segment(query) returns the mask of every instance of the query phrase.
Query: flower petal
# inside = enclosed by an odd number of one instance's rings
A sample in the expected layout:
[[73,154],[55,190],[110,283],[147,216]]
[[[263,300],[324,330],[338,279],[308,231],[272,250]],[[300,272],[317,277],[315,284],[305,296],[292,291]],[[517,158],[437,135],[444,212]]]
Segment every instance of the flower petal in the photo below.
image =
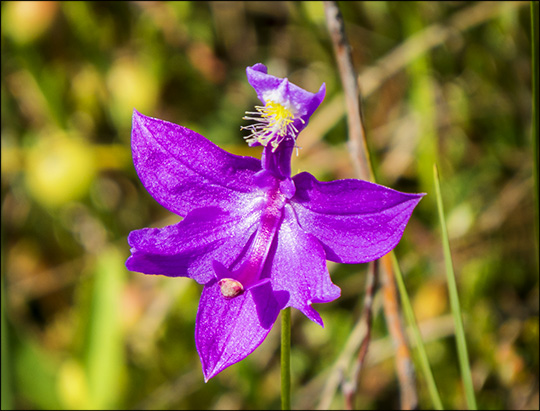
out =
[[373,183],[352,179],[320,182],[310,174],[305,172],[292,177],[296,187],[295,195],[290,201],[296,213],[299,224],[303,229],[312,234],[322,243],[328,260],[345,263],[363,263],[379,258],[394,248],[400,240],[414,208],[424,194],[411,194],[399,192]]
[[241,214],[232,214],[215,207],[206,207],[193,210],[179,223],[161,228],[147,228],[130,232],[128,239],[132,254],[125,263],[128,270],[141,272],[147,274],[158,274],[193,278],[199,283],[204,284],[215,278],[212,262],[216,259],[225,264],[230,265],[241,253],[251,235],[256,231],[261,212],[254,209],[247,212],[248,207],[244,206],[240,211],[247,211]]
[[323,303],[332,301],[339,297],[341,293],[340,288],[332,283],[327,269],[325,253],[319,241],[313,236],[305,232],[297,223],[292,206],[288,205],[283,210],[284,216],[273,252],[273,258],[269,267],[271,271],[271,279],[273,290],[286,290],[291,294],[287,305],[301,310],[308,318],[322,326],[323,322],[319,314],[311,307],[311,303]]
[[236,297],[228,299],[223,297],[217,282],[213,281],[204,287],[200,300],[195,329],[195,337],[197,349],[201,360],[204,377],[207,381],[229,366],[245,358],[259,346],[266,337],[274,323],[287,298],[283,293],[273,293],[269,281]]
[[253,66],[247,67],[246,72],[249,83],[255,90],[259,99],[265,104],[270,100],[283,104],[288,104],[293,107],[296,113],[295,117],[294,126],[299,132],[306,127],[310,117],[324,99],[326,91],[324,82],[318,92],[314,94],[303,89],[294,84],[289,82],[287,78],[280,78],[267,74],[267,67],[260,63],[258,63]]
[[198,133],[184,127],[165,121],[145,116],[134,110],[132,130],[132,148],[134,165],[141,181],[149,193],[163,206],[174,213],[184,217],[192,209],[203,206],[218,206],[225,209],[231,204],[238,202],[241,195],[252,191],[252,176],[261,169],[260,161],[254,158],[233,155],[223,150]]

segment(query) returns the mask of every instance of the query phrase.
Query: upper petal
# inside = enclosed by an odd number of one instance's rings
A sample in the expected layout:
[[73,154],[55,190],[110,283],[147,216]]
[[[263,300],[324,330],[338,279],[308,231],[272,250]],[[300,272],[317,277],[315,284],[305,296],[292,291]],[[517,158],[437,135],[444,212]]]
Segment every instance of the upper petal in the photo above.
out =
[[284,305],[287,296],[272,291],[269,281],[234,298],[228,299],[223,297],[217,282],[212,282],[205,286],[202,293],[196,318],[195,337],[197,349],[201,360],[204,377],[207,381],[229,366],[245,358],[259,346],[266,337],[276,320],[280,310]]
[[217,206],[226,209],[240,198],[241,194],[252,191],[252,176],[261,169],[260,161],[254,158],[233,155],[223,150],[198,133],[184,127],[165,121],[145,116],[134,110],[131,142],[134,166],[142,183],[151,195],[163,206],[174,213],[184,217],[192,209],[204,206]]
[[400,240],[414,208],[424,194],[411,194],[399,192],[380,185],[360,180],[350,179],[325,182],[320,182],[310,174],[305,172],[292,177],[297,190],[291,201],[299,223],[302,228],[316,237],[323,244],[327,259],[338,262],[349,263],[361,263],[377,259],[392,250]]
[[285,290],[291,294],[287,305],[299,309],[309,318],[322,326],[322,320],[319,314],[311,307],[311,303],[321,303],[333,301],[341,295],[340,288],[332,283],[326,265],[325,253],[319,241],[312,235],[306,232],[299,226],[291,206],[287,205],[284,209],[283,220],[274,246],[271,250],[272,259],[268,265],[271,271],[271,279],[273,290]]
[[324,99],[326,91],[324,82],[317,93],[312,93],[305,90],[294,84],[289,82],[287,78],[280,78],[267,74],[267,68],[262,64],[258,63],[253,66],[247,67],[246,72],[249,83],[255,90],[259,99],[265,104],[269,101],[274,101],[278,103],[292,107],[296,113],[294,124],[299,133],[306,126],[311,116]]
[[227,265],[233,264],[234,260],[240,256],[250,237],[256,230],[261,212],[256,209],[256,203],[250,207],[240,204],[237,214],[224,211],[216,207],[207,207],[193,210],[179,223],[161,228],[148,228],[132,231],[128,237],[132,255],[126,260],[126,266],[129,270],[141,272],[147,274],[161,274],[169,276],[182,276],[192,278],[198,282],[204,284],[215,278],[212,262],[216,259]]

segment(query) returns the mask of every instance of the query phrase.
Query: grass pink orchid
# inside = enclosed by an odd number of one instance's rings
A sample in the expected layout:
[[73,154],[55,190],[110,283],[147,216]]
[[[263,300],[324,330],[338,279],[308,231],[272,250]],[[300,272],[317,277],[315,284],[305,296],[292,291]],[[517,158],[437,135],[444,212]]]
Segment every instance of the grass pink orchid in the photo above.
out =
[[195,339],[206,381],[231,365],[245,358],[263,342],[283,308],[294,307],[320,326],[324,323],[312,304],[331,302],[340,296],[340,288],[331,282],[325,260],[343,263],[363,263],[379,258],[394,248],[400,240],[407,223],[422,194],[406,194],[372,183],[354,179],[321,182],[306,171],[291,177],[290,159],[298,135],[324,98],[325,84],[315,94],[306,91],[284,79],[268,75],[265,65],[257,64],[247,68],[248,79],[263,104],[244,118],[256,122],[246,128],[251,134],[246,138],[249,145],[264,145],[262,159],[230,154],[190,129],[133,111],[132,146],[134,166],[143,185],[156,201],[170,211],[184,218],[179,223],[161,228],[145,228],[131,232],[128,238],[131,254],[126,263],[127,269],[148,274],[158,274],[174,277],[188,277],[204,285],[196,318]]

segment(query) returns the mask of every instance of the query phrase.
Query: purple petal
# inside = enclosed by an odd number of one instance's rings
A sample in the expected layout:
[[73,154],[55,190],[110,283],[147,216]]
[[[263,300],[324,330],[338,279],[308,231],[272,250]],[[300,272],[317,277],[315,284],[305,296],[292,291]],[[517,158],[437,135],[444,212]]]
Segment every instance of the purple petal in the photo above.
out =
[[272,287],[276,290],[286,290],[291,294],[287,305],[298,309],[314,322],[323,325],[320,315],[311,307],[311,303],[323,303],[332,301],[339,297],[341,293],[340,288],[332,283],[326,265],[325,253],[319,241],[313,236],[305,232],[298,224],[291,206],[286,206],[283,211],[284,217],[279,232],[276,246],[273,251],[273,259],[270,264]]
[[208,207],[193,210],[179,223],[161,228],[147,228],[130,232],[128,239],[132,254],[125,263],[128,270],[141,272],[147,274],[161,274],[169,276],[178,276],[192,278],[203,285],[216,277],[212,267],[213,260],[217,259],[224,264],[229,265],[240,255],[248,240],[255,231],[259,222],[261,212],[245,205],[239,207],[240,214],[234,214],[223,211],[216,207]]
[[204,287],[201,297],[196,321],[195,334],[196,345],[201,360],[204,377],[207,381],[229,366],[242,360],[255,350],[266,337],[276,320],[280,310],[284,305],[287,296],[272,292],[269,281],[234,298],[226,299],[221,294],[220,288],[217,282],[212,282]]
[[259,63],[251,67],[247,67],[246,71],[248,80],[250,84],[255,90],[259,99],[265,104],[270,100],[275,101],[283,105],[288,102],[296,111],[296,119],[293,124],[299,132],[306,127],[310,117],[324,99],[326,91],[324,82],[317,93],[311,93],[289,82],[287,78],[280,78],[267,74],[267,68],[263,65]]
[[303,229],[312,234],[323,244],[328,260],[345,263],[361,263],[374,260],[384,255],[394,248],[400,240],[414,208],[424,194],[411,194],[399,192],[373,183],[354,179],[319,182],[310,174],[305,172],[292,177],[296,187],[295,195],[290,201],[296,213],[299,224]]
[[252,176],[261,169],[260,161],[254,158],[233,155],[223,150],[199,134],[184,127],[165,121],[145,116],[134,110],[132,130],[132,148],[134,165],[141,181],[149,193],[163,206],[174,213],[184,217],[191,209],[207,206],[216,206],[226,209],[231,204],[239,202],[242,194],[252,191]]

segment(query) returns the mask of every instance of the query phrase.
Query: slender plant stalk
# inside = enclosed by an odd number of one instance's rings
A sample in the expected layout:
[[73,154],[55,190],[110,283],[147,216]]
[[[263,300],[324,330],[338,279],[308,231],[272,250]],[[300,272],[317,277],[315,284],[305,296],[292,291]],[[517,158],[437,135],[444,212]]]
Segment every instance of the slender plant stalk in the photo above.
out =
[[477,408],[469,362],[465,336],[461,313],[460,305],[451,254],[444,212],[437,166],[435,163],[433,169],[437,203],[441,229],[441,233],[447,278],[451,308],[454,319],[455,332],[458,356],[465,392],[466,399],[469,409],[477,410]]
[[[321,390],[320,398],[316,408],[318,410],[326,410],[330,408],[332,400],[340,384],[343,389],[343,377],[346,370],[365,339],[368,333],[366,321],[358,320],[355,325],[344,344],[339,356],[330,370],[330,374],[326,379],[324,386]],[[375,300],[372,308],[375,315],[380,311],[381,305],[380,300]]]
[[383,297],[383,306],[386,322],[395,347],[395,358],[397,374],[401,393],[401,409],[418,409],[418,398],[416,388],[415,370],[407,338],[401,316],[398,293],[395,276],[392,265],[391,258],[394,254],[394,250],[380,258],[383,268],[381,277]]
[[345,397],[345,410],[353,410],[355,407],[355,399],[360,376],[365,360],[371,338],[371,330],[373,315],[373,305],[375,293],[377,286],[377,282],[378,260],[374,260],[368,267],[365,290],[363,313],[361,321],[364,321],[366,325],[366,332],[362,340],[358,351],[356,363],[353,366],[352,375],[348,381],[343,381],[343,390]]
[[291,333],[291,308],[288,307],[281,311],[281,406],[282,410],[291,410],[291,382],[290,359]]
[[425,377],[428,389],[434,408],[438,410],[444,409],[432,372],[417,322],[415,317],[413,308],[407,293],[403,278],[397,259],[393,253],[392,258],[396,281],[400,292],[404,314],[411,328],[413,337],[415,341],[419,358],[420,366]]
[[326,19],[328,27],[333,43],[342,83],[345,95],[348,127],[348,146],[352,164],[355,170],[355,174],[361,179],[373,181],[375,180],[369,154],[363,121],[359,95],[360,91],[352,61],[350,47],[345,33],[343,20],[338,6],[335,1],[324,1]]

